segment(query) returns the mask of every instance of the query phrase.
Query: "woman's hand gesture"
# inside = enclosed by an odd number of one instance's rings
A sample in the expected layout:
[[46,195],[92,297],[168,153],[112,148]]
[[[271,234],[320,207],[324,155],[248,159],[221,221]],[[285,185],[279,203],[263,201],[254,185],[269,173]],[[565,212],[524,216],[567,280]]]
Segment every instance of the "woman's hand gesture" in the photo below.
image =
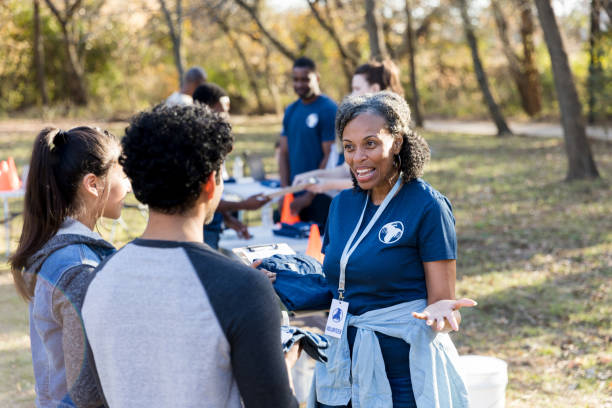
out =
[[421,313],[417,312],[412,313],[413,317],[419,319],[426,320],[426,324],[436,331],[449,331],[453,330],[458,331],[461,317],[458,311],[463,307],[472,307],[477,305],[477,302],[471,299],[465,298],[457,300],[451,300],[447,299],[438,301],[429,305]]

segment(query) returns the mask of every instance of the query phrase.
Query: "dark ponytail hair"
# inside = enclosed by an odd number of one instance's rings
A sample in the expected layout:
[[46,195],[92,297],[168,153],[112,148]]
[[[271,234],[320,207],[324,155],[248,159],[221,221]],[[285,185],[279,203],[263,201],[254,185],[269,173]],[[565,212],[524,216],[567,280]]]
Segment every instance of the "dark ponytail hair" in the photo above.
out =
[[49,239],[55,235],[66,218],[77,213],[80,205],[77,194],[80,183],[85,175],[91,173],[99,177],[105,176],[119,155],[119,145],[117,139],[107,131],[89,127],[79,127],[66,131],[54,128],[45,128],[38,135],[34,143],[26,185],[23,219],[23,228],[17,250],[10,259],[11,269],[17,290],[27,301],[33,296],[34,284],[25,280],[23,275],[24,269],[28,267],[30,259]]
[[389,58],[382,61],[375,61],[369,62],[358,67],[355,71],[354,75],[364,75],[367,82],[371,85],[378,84],[381,91],[386,90],[394,92],[403,97],[404,95],[404,91],[400,81],[399,72],[399,68]]

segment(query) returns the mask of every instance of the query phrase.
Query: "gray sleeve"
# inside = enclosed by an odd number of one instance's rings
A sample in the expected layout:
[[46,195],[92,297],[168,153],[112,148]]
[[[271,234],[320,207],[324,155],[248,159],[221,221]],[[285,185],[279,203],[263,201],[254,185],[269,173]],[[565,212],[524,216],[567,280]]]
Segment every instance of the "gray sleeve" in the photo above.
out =
[[290,387],[280,339],[280,310],[269,280],[260,272],[224,258],[219,260],[219,265],[211,269],[212,259],[206,258],[207,267],[197,264],[205,259],[190,254],[190,259],[198,271],[215,269],[224,273],[206,274],[199,274],[205,288],[218,320],[231,346],[231,359],[233,373],[246,408],[271,407],[297,407],[298,403],[294,397]]
[[76,407],[81,408],[98,407],[104,404],[96,382],[91,353],[87,353],[89,346],[85,333],[81,315],[81,310],[86,290],[94,275],[94,267],[87,265],[78,265],[65,272],[53,292],[52,303],[52,308],[55,319],[62,325],[62,340],[68,392]]

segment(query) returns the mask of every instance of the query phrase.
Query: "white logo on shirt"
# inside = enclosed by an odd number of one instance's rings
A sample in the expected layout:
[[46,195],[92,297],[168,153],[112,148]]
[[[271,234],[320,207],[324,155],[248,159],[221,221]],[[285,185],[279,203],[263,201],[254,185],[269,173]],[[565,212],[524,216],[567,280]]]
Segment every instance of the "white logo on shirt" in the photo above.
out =
[[308,115],[306,119],[306,124],[309,128],[313,128],[318,124],[319,118],[317,113],[312,113]]
[[402,236],[404,231],[404,227],[401,221],[395,221],[385,224],[380,230],[378,236],[380,241],[385,244],[390,244],[398,241]]

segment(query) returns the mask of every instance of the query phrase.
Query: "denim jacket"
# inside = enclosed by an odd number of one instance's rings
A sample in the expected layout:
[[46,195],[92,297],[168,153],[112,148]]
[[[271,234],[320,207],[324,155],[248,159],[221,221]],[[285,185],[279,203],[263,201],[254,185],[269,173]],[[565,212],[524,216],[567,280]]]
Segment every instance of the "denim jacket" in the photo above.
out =
[[91,362],[87,352],[88,347],[81,318],[81,310],[86,290],[94,274],[94,269],[103,258],[114,252],[114,247],[82,224],[72,219],[67,219],[56,235],[49,240],[29,261],[28,266],[24,272],[24,278],[29,285],[34,285],[34,295],[29,304],[31,349],[35,379],[36,408],[97,407],[103,405],[101,393],[98,388]]
[[[435,332],[422,321],[411,316],[412,311],[421,311],[427,306],[424,298],[384,308],[370,311],[358,316],[347,314],[342,337],[338,339],[329,337],[328,364],[317,363],[308,408],[316,407],[316,401],[329,405],[344,406],[351,400],[352,408],[389,408],[393,406],[390,386],[387,378],[383,359],[375,332],[403,339],[411,345],[409,358],[412,384],[417,407],[422,408],[445,407],[468,408],[467,390],[457,368],[458,354],[448,334]],[[358,328],[353,347],[352,362],[347,337],[347,326],[353,326]]]
[[327,308],[331,301],[332,297],[327,280],[322,270],[321,264],[313,258],[307,255],[298,254],[294,255],[282,255],[276,254],[263,260],[259,268],[264,269],[277,274],[276,280],[273,285],[276,292],[287,309],[291,311],[302,310],[321,310]]

